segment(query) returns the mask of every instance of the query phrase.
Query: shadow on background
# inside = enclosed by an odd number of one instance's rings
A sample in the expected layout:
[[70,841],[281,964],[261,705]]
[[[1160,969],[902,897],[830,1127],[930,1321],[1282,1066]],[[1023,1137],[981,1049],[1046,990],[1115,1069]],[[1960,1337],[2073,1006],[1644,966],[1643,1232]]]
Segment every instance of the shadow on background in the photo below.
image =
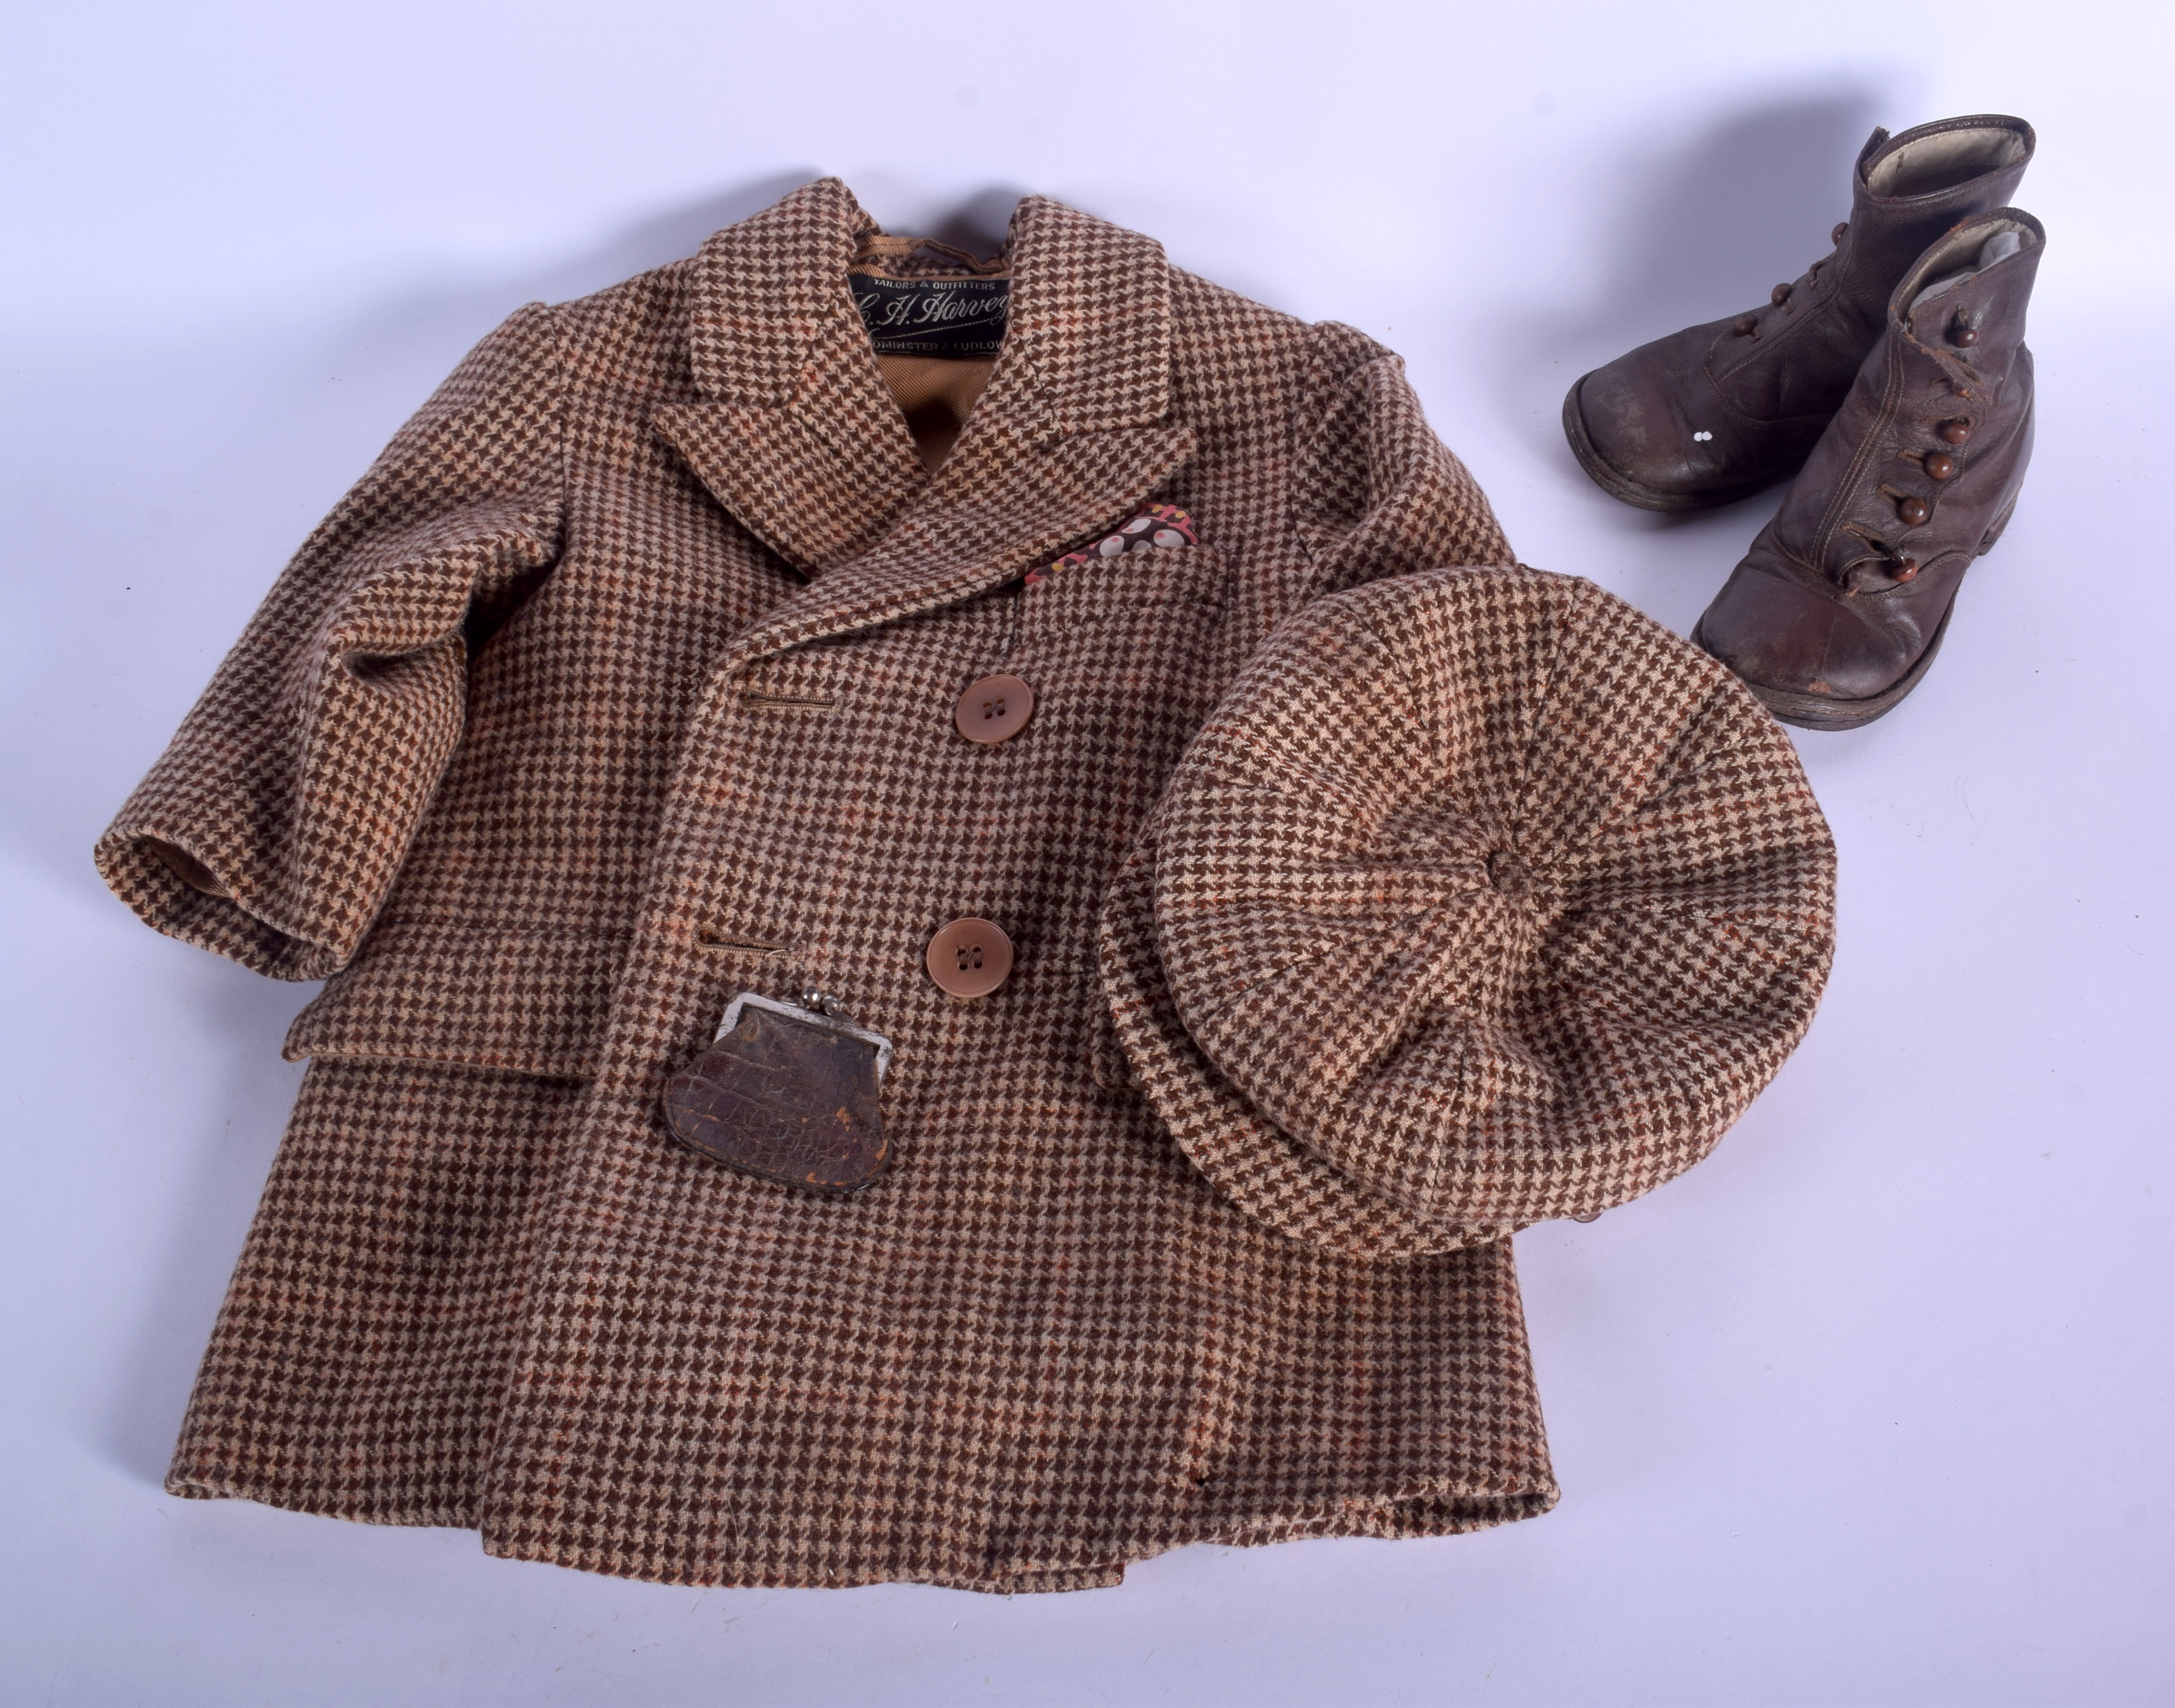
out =
[[[1538,388],[1559,399],[1577,377],[1651,339],[1764,302],[1775,283],[1795,278],[1830,248],[1828,231],[1850,212],[1853,160],[1877,122],[1898,129],[1925,116],[1884,113],[1885,98],[1872,89],[1847,87],[1820,96],[1762,105],[1701,127],[1680,141],[1647,149],[1630,138],[1618,160],[1595,170],[1596,192],[1583,208],[1597,227],[1588,266],[1558,280],[1540,279],[1504,318],[1499,380],[1505,416],[1532,435],[1534,449],[1584,482],[1550,409],[1536,416],[1529,406]],[[1677,519],[1649,514],[1651,523],[1666,528]]]
[[1001,249],[1006,238],[1012,212],[1026,192],[1017,187],[998,186],[982,191],[942,214],[927,232],[907,234],[928,236],[979,256],[991,256]]
[[1516,459],[1537,481],[1516,500],[1528,508],[1512,538],[1532,537],[1538,562],[1590,574],[1678,633],[1685,635],[1788,489],[1782,482],[1718,509],[1665,515],[1626,505],[1604,493],[1581,469],[1565,440],[1560,416],[1566,392],[1583,375],[1644,343],[1765,301],[1772,287],[1830,251],[1829,231],[1850,212],[1852,163],[1877,122],[1897,128],[1923,117],[1872,89],[1848,84],[1821,93],[1747,106],[1671,133],[1655,126],[1552,159],[1537,170],[1561,209],[1554,265],[1527,268],[1493,312],[1499,333],[1476,349],[1480,386],[1493,388],[1494,417],[1528,455]]

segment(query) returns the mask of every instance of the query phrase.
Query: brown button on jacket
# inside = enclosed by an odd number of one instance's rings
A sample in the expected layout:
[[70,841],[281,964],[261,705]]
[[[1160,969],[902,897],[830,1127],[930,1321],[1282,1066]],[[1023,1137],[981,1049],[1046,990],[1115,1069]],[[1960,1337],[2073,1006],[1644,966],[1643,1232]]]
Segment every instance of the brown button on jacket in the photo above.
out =
[[[795,1585],[905,1578],[1001,1590],[1091,1586],[1185,1541],[1453,1532],[1541,1512],[1554,1500],[1506,1238],[1519,1225],[1619,1202],[1698,1158],[1758,1090],[1809,1022],[1830,952],[1832,849],[1787,740],[1716,664],[1588,584],[1518,569],[1478,490],[1429,431],[1394,358],[1348,328],[1304,326],[1169,268],[1156,244],[1039,199],[1017,214],[1004,352],[947,459],[929,472],[873,360],[845,276],[870,221],[830,181],[714,237],[697,257],[572,305],[524,308],[477,349],[309,540],[97,851],[106,881],[152,924],[281,978],[328,980],[288,1043],[313,1061],[200,1375],[169,1486],[375,1521],[475,1526],[491,1552],[673,1582]],[[812,985],[896,1047],[881,1092],[887,1171],[852,1196],[815,1196],[719,1166],[669,1136],[659,1098],[741,991],[786,999]],[[931,935],[958,919],[989,920],[1013,946],[1010,977],[977,1000],[946,995],[925,970]],[[1018,584],[1156,501],[1183,507],[1199,543],[1080,564]],[[961,736],[959,695],[993,675],[1029,685],[1033,716],[1001,744]]]

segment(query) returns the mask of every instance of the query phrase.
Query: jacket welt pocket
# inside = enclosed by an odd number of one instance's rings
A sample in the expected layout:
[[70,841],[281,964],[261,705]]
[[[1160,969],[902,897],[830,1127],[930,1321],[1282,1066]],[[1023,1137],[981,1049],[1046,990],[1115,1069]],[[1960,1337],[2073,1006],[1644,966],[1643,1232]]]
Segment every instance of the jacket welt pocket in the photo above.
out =
[[1221,609],[1228,584],[1226,560],[1219,549],[1207,544],[1131,553],[1060,568],[1042,583],[1022,588],[1017,635],[1021,658],[1063,653],[1088,641],[1088,632],[1098,628],[1150,626],[1188,611],[1197,622],[1202,613]]
[[626,932],[457,925],[437,922],[388,920],[374,927],[355,957],[293,1022],[283,1049],[286,1058],[377,1059],[453,1063],[572,1080],[594,1077],[614,984],[630,941]]

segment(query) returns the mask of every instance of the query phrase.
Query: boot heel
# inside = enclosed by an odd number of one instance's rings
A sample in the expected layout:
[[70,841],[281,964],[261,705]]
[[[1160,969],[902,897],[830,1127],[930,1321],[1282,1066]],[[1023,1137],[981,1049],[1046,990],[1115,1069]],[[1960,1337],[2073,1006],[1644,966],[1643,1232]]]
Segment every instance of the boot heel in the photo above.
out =
[[2014,496],[2008,504],[1988,528],[1974,555],[1983,556],[1991,550],[1999,540],[2014,513],[2017,501]]

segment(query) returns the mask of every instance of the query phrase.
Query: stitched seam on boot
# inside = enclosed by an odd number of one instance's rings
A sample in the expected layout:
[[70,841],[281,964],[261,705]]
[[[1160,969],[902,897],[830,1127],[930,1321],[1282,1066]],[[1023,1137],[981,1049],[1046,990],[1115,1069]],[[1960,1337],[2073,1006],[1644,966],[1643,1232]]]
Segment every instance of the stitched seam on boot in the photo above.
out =
[[[1874,423],[1861,441],[1847,470],[1831,498],[1815,534],[1810,556],[1816,565],[1825,569],[1831,545],[1855,491],[1869,466],[1876,447],[1887,438],[1896,422],[1905,380],[1902,351],[1890,351],[1886,389]],[[1887,336],[1891,342],[1896,338],[1892,328]]]
[[[1775,316],[1760,328],[1760,338],[1769,340],[1765,350],[1759,348],[1759,339],[1746,340],[1752,346],[1738,362],[1725,368],[1720,375],[1716,375],[1711,361],[1712,344],[1706,371],[1719,389],[1724,379],[1731,377],[1762,356],[1771,356],[1785,346],[1789,337],[1803,327],[1812,323],[1818,315],[1832,306],[1833,297],[1814,305],[1810,312],[1795,315],[1777,331],[1770,332]],[[1736,337],[1733,330],[1721,336]],[[1747,416],[1753,420],[1765,418]]]

